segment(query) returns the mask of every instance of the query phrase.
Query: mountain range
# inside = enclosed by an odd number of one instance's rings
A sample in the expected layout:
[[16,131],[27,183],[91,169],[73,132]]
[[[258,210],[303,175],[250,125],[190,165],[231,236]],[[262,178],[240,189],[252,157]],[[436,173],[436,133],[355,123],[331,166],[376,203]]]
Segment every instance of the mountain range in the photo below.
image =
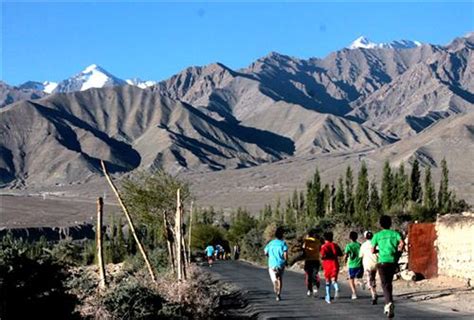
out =
[[[474,139],[474,61],[473,57],[474,37],[472,33],[441,46],[403,40],[385,44],[375,44],[364,38],[359,38],[347,48],[334,52],[323,58],[302,59],[272,52],[241,69],[234,70],[220,63],[190,67],[165,80],[158,82],[119,79],[97,65],[90,66],[80,73],[57,84],[29,82],[16,88],[0,82],[0,181],[5,188],[38,188],[59,185],[87,184],[100,176],[99,160],[104,159],[112,171],[119,176],[137,169],[164,168],[170,172],[194,177],[209,189],[216,188],[215,193],[224,192],[218,184],[212,187],[207,183],[217,176],[231,174],[232,179],[260,170],[269,172],[273,182],[284,184],[293,177],[288,176],[290,166],[307,168],[319,165],[336,174],[349,162],[354,163],[366,160],[369,166],[379,166],[386,158],[394,164],[409,163],[417,157],[424,165],[437,166],[443,157],[447,157],[458,193],[472,202],[473,185],[461,183],[462,179],[474,181],[472,166]],[[239,181],[252,186],[249,180]]]

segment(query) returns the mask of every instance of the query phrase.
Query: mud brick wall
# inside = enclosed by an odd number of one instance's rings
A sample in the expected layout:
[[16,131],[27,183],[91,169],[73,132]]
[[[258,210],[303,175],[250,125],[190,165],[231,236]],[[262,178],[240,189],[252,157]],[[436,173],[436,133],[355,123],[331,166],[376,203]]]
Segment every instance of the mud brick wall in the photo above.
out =
[[445,215],[438,218],[436,224],[437,240],[435,244],[438,252],[438,274],[443,275],[452,276],[467,279],[474,279],[474,213],[463,213],[462,215],[458,214]]

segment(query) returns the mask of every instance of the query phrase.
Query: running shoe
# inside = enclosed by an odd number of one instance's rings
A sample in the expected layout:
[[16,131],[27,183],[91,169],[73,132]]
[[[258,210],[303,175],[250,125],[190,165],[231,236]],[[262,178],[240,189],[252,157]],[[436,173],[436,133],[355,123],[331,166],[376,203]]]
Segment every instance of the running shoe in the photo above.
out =
[[331,297],[330,296],[326,296],[325,299],[326,303],[331,304]]
[[276,301],[280,301],[281,300],[281,296],[280,295],[276,295]]
[[373,297],[372,298],[372,302],[371,300],[372,304],[373,305],[377,305],[377,296]]
[[358,299],[357,295],[356,294],[352,294],[351,299],[354,300]]
[[307,296],[310,297],[311,295],[311,290],[308,290],[307,292]]
[[318,296],[318,289],[317,288],[313,288],[313,296],[316,296],[314,297]]
[[387,317],[388,318],[393,318],[394,316],[394,306],[392,302],[390,303],[385,305],[384,309],[384,313]]
[[394,316],[394,305],[393,303],[389,303],[389,312],[387,317],[389,318],[393,318]]

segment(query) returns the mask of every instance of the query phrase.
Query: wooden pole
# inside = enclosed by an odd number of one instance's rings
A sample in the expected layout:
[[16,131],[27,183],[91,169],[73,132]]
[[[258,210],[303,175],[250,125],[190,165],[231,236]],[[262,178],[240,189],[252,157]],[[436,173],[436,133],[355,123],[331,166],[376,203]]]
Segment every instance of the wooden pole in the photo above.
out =
[[185,236],[183,230],[183,208],[181,200],[179,202],[179,214],[181,223],[180,228],[180,239],[182,247],[182,277],[185,281],[187,278],[186,268],[188,264],[187,257],[186,249]]
[[167,241],[167,245],[169,254],[170,266],[174,275],[175,273],[176,275],[175,260],[173,249],[173,233],[172,231],[166,215],[166,212],[163,212],[165,231],[165,233]]
[[120,205],[127,219],[130,229],[140,251],[143,257],[151,278],[154,283],[156,283],[156,278],[146,253],[137,235],[130,215],[128,210],[125,205],[117,189],[113,183],[107,171],[105,164],[103,160],[101,160],[101,164],[103,172],[109,184],[117,198]]
[[105,289],[106,285],[106,277],[104,263],[103,259],[102,240],[102,228],[103,206],[103,198],[99,197],[97,200],[97,222],[96,239],[97,261],[98,259],[99,275],[100,279],[99,286],[100,289]]
[[181,230],[182,232],[181,223],[181,212],[180,189],[178,189],[177,192],[177,204],[175,225],[176,243],[176,248],[177,248],[176,252],[177,262],[178,280],[182,280],[183,278],[182,267],[182,249]]
[[180,204],[179,208],[181,209],[179,211],[181,223],[180,231],[181,235],[182,247],[182,256],[183,256],[182,260],[184,263],[182,264],[183,272],[182,270],[183,279],[186,280],[187,278],[187,273],[186,271],[188,263],[187,259],[186,246],[184,231],[183,220],[184,222],[183,211],[183,206],[181,200],[180,200],[179,204]]
[[186,250],[186,244],[185,240],[184,233],[182,233],[182,238],[183,256],[184,263],[183,266],[183,278],[186,279],[187,277],[186,269],[189,264],[188,259],[187,253]]
[[188,243],[188,263],[192,262],[191,261],[191,238],[192,232],[193,214],[193,201],[191,202],[190,213],[189,228]]

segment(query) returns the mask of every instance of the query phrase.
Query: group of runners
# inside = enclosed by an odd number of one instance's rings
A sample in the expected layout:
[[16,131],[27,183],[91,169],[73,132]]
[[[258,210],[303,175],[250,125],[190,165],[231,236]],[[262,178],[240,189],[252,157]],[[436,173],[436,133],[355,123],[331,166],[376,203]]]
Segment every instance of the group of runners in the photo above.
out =
[[[365,242],[361,244],[357,241],[358,233],[352,230],[349,235],[350,243],[346,245],[344,252],[333,240],[333,232],[324,232],[323,237],[319,237],[314,230],[309,231],[307,236],[304,240],[302,260],[304,259],[305,282],[308,296],[317,296],[321,283],[319,276],[319,270],[322,265],[325,282],[325,301],[330,304],[339,298],[338,276],[340,268],[339,259],[343,257],[344,262],[348,264],[349,283],[352,292],[351,299],[357,299],[356,280],[364,290],[367,283],[372,296],[371,303],[376,306],[378,298],[376,291],[376,274],[379,274],[385,302],[384,311],[388,318],[394,318],[394,310],[392,281],[398,267],[398,260],[404,248],[404,242],[399,232],[390,229],[392,222],[389,216],[384,215],[379,220],[382,230],[374,234],[370,231],[364,231]],[[284,229],[280,227],[275,231],[275,238],[266,245],[264,251],[268,258],[269,274],[274,287],[277,302],[281,300],[284,270],[288,263],[288,247],[284,239]],[[364,273],[366,278],[365,283],[363,279]]]
[[[222,245],[218,244],[214,247],[214,246],[210,244],[205,248],[205,252],[210,268],[213,264],[214,260],[225,260],[229,258],[229,253],[225,251],[224,247]],[[233,248],[233,254],[234,260],[238,260],[240,255],[240,246],[236,244]]]

